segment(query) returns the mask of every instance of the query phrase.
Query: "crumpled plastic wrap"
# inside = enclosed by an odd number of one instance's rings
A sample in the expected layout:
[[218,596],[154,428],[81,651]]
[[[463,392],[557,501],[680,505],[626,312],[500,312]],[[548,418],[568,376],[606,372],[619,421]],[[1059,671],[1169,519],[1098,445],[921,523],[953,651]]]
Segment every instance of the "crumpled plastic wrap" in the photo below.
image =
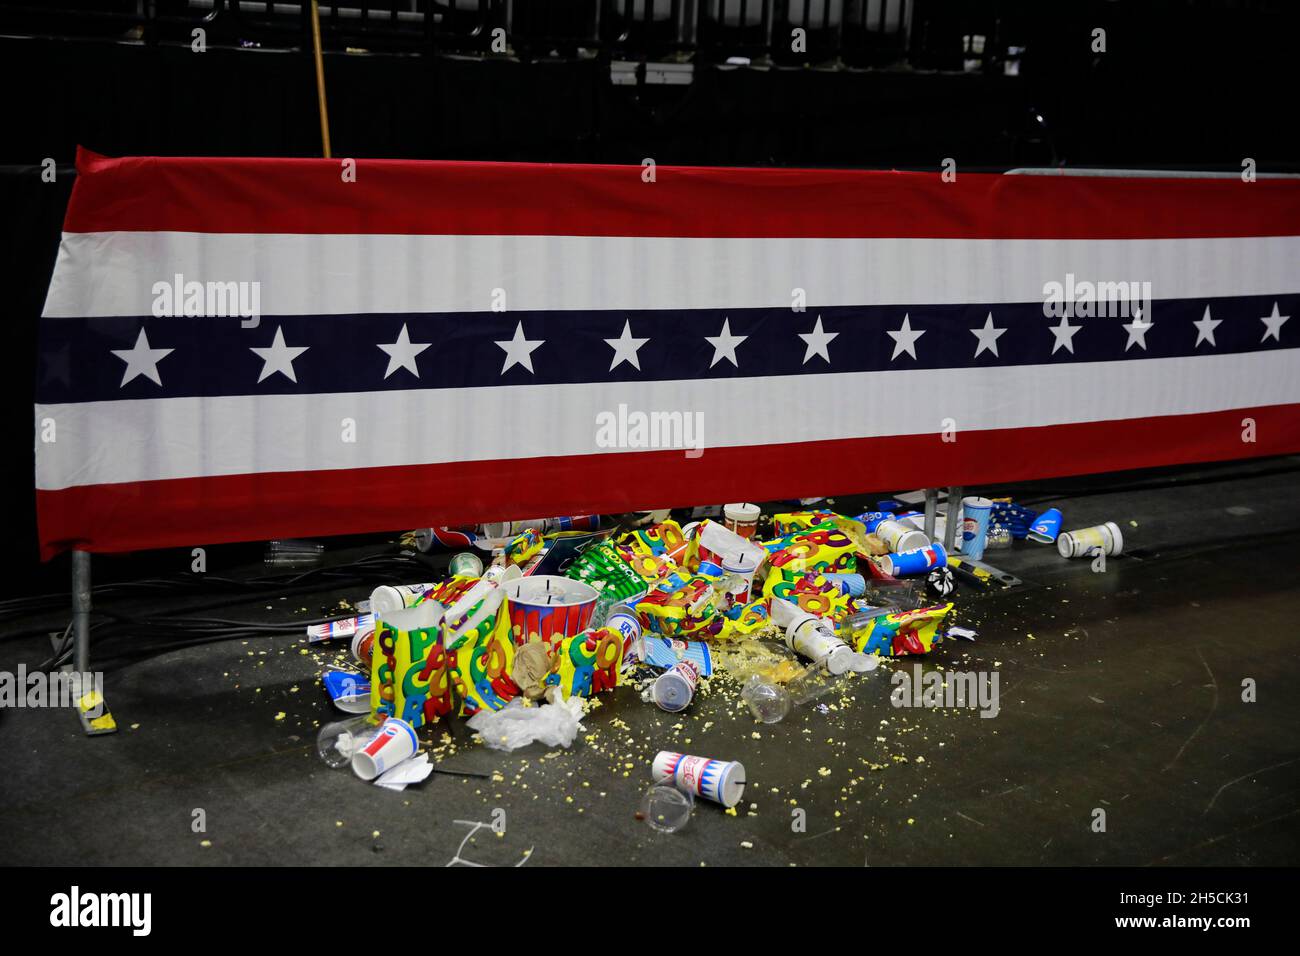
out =
[[581,727],[580,722],[584,712],[583,700],[574,696],[566,700],[557,700],[554,695],[551,703],[529,706],[517,698],[498,711],[481,710],[468,720],[466,725],[476,731],[489,748],[510,752],[533,743],[541,743],[549,747],[570,747]]

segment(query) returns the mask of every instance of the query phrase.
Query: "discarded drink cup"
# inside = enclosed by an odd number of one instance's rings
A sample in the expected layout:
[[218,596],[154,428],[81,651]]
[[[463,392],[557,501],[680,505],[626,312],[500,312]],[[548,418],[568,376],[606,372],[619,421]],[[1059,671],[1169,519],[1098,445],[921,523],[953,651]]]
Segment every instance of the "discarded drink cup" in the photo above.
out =
[[691,702],[699,681],[700,674],[696,664],[689,660],[682,660],[666,671],[656,679],[652,688],[652,695],[656,705],[666,712],[675,713],[684,710]]
[[1059,534],[1062,521],[1062,514],[1059,509],[1051,508],[1039,514],[1026,536],[1032,541],[1049,544],[1055,542]]
[[651,785],[643,796],[640,807],[640,815],[651,828],[659,832],[672,833],[682,829],[689,821],[694,805],[694,795],[684,791],[669,783],[656,783]]
[[909,523],[891,519],[881,521],[874,529],[874,534],[894,553],[910,551],[926,546],[930,543],[929,539],[924,533]]
[[849,668],[854,651],[835,634],[830,624],[811,614],[806,614],[786,627],[786,643],[790,649],[811,660],[824,662],[827,669],[834,675],[844,674]]
[[895,577],[913,574],[927,573],[937,567],[947,566],[947,553],[941,544],[935,542],[916,549],[883,556],[880,560],[886,572]]
[[626,603],[619,603],[610,609],[603,626],[615,630],[622,635],[625,661],[631,656],[643,658],[642,627],[639,618],[633,608]]
[[961,552],[969,557],[977,560],[983,556],[992,508],[992,500],[982,497],[975,496],[964,498],[962,502],[963,510],[963,517],[961,525]]
[[866,585],[863,575],[852,573],[825,573],[826,579],[837,586],[842,594],[853,597],[861,597],[865,592]]
[[317,738],[317,753],[330,768],[339,769],[351,763],[354,754],[364,748],[379,731],[379,725],[372,723],[368,714],[326,724],[321,728]]
[[756,532],[761,510],[757,504],[747,503],[732,503],[724,506],[724,526],[744,538],[752,538]]
[[460,552],[452,557],[449,564],[449,571],[452,576],[473,577],[482,577],[484,568],[483,561],[479,556],[471,552]]
[[679,789],[696,796],[703,797],[729,808],[735,806],[742,798],[746,781],[744,765],[736,761],[723,761],[704,757],[664,751],[657,754],[653,761],[651,770],[652,778],[657,783],[670,782]]
[[407,721],[390,717],[378,728],[376,733],[365,746],[353,753],[351,760],[353,771],[364,780],[372,780],[414,755],[418,747],[418,740],[414,729]]
[[427,591],[435,586],[430,583],[406,585],[381,585],[372,592],[370,599],[372,613],[379,615],[383,613],[396,611],[411,607],[422,601]]
[[840,687],[846,678],[830,672],[821,660],[810,665],[788,682],[786,688],[793,705],[802,706]]
[[1112,521],[1101,525],[1069,532],[1062,533],[1057,540],[1058,551],[1064,557],[1069,558],[1093,555],[1098,550],[1108,556],[1120,555],[1123,551],[1124,541],[1119,526]]
[[373,656],[373,649],[375,632],[372,626],[369,630],[361,631],[354,635],[350,645],[350,649],[353,656],[368,672],[372,666]]
[[324,545],[316,542],[296,539],[280,539],[268,541],[265,553],[265,563],[268,568],[284,568],[307,567],[319,564],[323,557]]
[[766,724],[779,723],[789,712],[791,705],[789,693],[781,685],[755,674],[751,677],[742,690],[742,699],[746,703],[755,719]]

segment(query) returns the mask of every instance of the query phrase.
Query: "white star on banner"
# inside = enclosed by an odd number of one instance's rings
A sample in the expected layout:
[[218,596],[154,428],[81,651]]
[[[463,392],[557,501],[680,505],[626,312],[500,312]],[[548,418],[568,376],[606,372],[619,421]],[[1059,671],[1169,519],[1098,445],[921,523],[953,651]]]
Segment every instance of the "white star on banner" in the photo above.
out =
[[399,369],[406,369],[419,379],[419,373],[416,358],[433,343],[411,343],[407,326],[404,322],[395,343],[389,344],[377,343],[377,347],[384,351],[389,357],[387,368],[384,375],[385,380]]
[[506,357],[500,374],[504,374],[512,365],[518,364],[527,369],[530,373],[534,373],[531,357],[531,353],[543,344],[545,340],[527,340],[522,329],[522,320],[517,323],[516,332],[511,340],[494,342],[506,352]]
[[969,330],[978,338],[978,345],[973,357],[977,357],[985,350],[991,351],[995,357],[1000,357],[997,348],[997,339],[1006,331],[1005,327],[1000,329],[993,326],[991,312],[989,312],[985,324],[982,328]]
[[1064,348],[1072,354],[1074,354],[1072,338],[1082,326],[1069,325],[1068,317],[1063,315],[1057,326],[1048,326],[1054,337],[1054,342],[1052,350],[1053,355],[1060,349]]
[[738,369],[738,362],[736,356],[736,348],[746,340],[748,336],[732,334],[729,328],[729,318],[724,318],[722,329],[718,336],[704,338],[714,347],[714,354],[710,365],[710,369],[725,357]]
[[1282,325],[1291,317],[1280,315],[1277,302],[1275,300],[1270,316],[1261,317],[1261,321],[1265,323],[1266,330],[1261,340],[1261,343],[1271,337],[1280,343],[1280,332]]
[[631,335],[629,320],[625,320],[625,325],[620,337],[616,339],[605,339],[604,341],[614,349],[614,354],[609,370],[611,371],[625,360],[640,371],[638,352],[639,348],[648,342],[649,338],[636,338]]
[[309,347],[288,347],[284,340],[282,328],[277,327],[271,347],[251,347],[249,348],[263,360],[264,366],[258,379],[259,383],[278,372],[284,374],[287,378],[296,383],[296,375],[292,364],[295,359],[307,351]]
[[820,355],[829,365],[830,361],[828,346],[831,341],[838,336],[838,332],[830,333],[823,330],[822,316],[818,315],[813,331],[809,333],[798,333],[798,336],[806,343],[806,349],[802,364],[806,364],[814,355]]
[[122,387],[139,375],[143,375],[158,385],[162,385],[157,367],[157,363],[171,353],[174,349],[151,349],[143,326],[139,331],[136,342],[131,349],[111,350],[114,355],[126,362],[126,368],[119,387]]
[[1211,319],[1210,308],[1207,304],[1202,320],[1193,322],[1198,332],[1197,338],[1194,347],[1198,347],[1203,341],[1207,341],[1213,347],[1217,347],[1214,335],[1214,329],[1223,321]]
[[913,330],[910,325],[909,317],[907,313],[899,330],[886,330],[887,334],[893,338],[896,343],[891,358],[891,362],[904,352],[910,354],[913,359],[917,359],[915,345],[920,336],[924,335],[926,330]]
[[1125,347],[1125,353],[1136,343],[1145,351],[1146,349],[1145,335],[1154,324],[1143,320],[1140,309],[1135,309],[1132,323],[1121,326],[1128,332],[1128,338]]

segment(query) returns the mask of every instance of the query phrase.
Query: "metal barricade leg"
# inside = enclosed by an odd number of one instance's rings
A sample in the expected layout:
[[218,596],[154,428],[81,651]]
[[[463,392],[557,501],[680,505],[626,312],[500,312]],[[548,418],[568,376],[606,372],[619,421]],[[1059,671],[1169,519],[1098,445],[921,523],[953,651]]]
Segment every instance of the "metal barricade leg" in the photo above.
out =
[[957,538],[957,510],[960,506],[963,494],[962,486],[948,488],[946,511],[944,543],[945,551],[949,554],[953,553]]
[[91,556],[89,552],[74,549],[72,553],[71,580],[73,658],[71,664],[61,668],[76,696],[72,703],[86,734],[91,736],[114,733],[117,727],[104,698],[100,679],[90,671],[89,651],[92,602]]
[[930,541],[934,541],[937,511],[937,488],[925,488],[924,533]]

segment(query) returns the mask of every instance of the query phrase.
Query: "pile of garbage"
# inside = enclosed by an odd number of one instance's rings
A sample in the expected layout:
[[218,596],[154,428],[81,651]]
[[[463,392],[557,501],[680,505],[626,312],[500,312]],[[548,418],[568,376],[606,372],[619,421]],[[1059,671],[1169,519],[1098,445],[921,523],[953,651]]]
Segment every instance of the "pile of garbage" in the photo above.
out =
[[[925,517],[892,499],[854,518],[815,508],[763,516],[759,505],[736,502],[681,524],[666,512],[540,519],[458,528],[420,529],[407,538],[422,551],[455,550],[444,581],[380,586],[363,614],[308,628],[309,641],[348,640],[361,670],[329,670],[323,683],[337,707],[356,716],[323,727],[317,746],[324,760],[384,787],[399,790],[432,772],[415,731],[454,715],[464,718],[486,746],[507,751],[535,743],[568,748],[579,733],[587,700],[621,686],[636,686],[645,702],[673,714],[690,707],[701,681],[721,671],[743,684],[742,698],[757,721],[775,723],[854,676],[875,671],[881,657],[924,654],[946,637],[974,638],[970,630],[946,627],[958,578],[984,587],[998,581],[998,572],[981,561],[986,548],[1006,547],[1015,538],[1056,544],[1064,557],[1121,553],[1124,539],[1114,524],[1060,534],[1060,511],[1035,512],[1011,501],[964,498],[954,520],[955,555],[924,532]],[[664,751],[654,761],[642,817],[658,829],[675,829],[697,795],[731,807],[742,798],[746,771],[739,763]],[[946,516],[937,517],[934,538],[941,539]]]

